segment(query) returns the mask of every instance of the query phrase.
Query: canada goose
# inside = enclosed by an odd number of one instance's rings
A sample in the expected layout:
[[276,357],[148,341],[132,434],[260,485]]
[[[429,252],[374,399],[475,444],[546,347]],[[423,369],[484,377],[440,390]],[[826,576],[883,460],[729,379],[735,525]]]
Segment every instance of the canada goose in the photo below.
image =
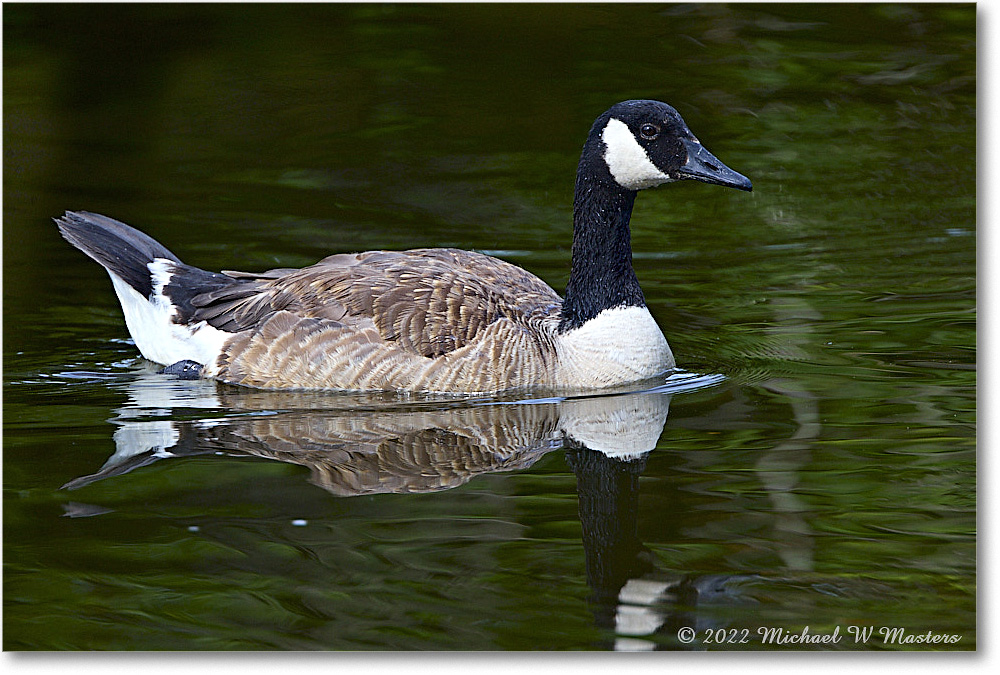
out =
[[675,361],[668,344],[647,308],[632,266],[629,221],[637,191],[685,178],[750,191],[750,180],[725,166],[700,143],[674,108],[659,101],[633,100],[616,104],[597,118],[583,147],[576,178],[571,272],[564,300],[542,280],[520,268],[487,255],[454,249],[425,249],[332,255],[305,269],[213,273],[189,266],[149,236],[111,218],[87,212],[68,212],[56,221],[64,238],[107,269],[123,309],[128,330],[142,355],[183,377],[198,376],[259,388],[308,388],[486,393],[525,387],[602,388],[653,377],[674,368]]

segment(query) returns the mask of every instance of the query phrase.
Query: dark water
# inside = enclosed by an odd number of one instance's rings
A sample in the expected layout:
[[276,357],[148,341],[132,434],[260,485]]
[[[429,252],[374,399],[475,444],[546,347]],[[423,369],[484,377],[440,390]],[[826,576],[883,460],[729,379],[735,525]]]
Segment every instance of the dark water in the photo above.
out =
[[[588,650],[593,649],[972,649],[976,646],[975,9],[972,5],[557,5],[541,6],[4,6],[4,371],[4,649]],[[216,270],[305,265],[334,251],[452,245],[488,251],[525,267],[561,290],[568,276],[572,186],[579,149],[593,118],[615,101],[638,97],[668,100],[715,155],[755,181],[752,195],[689,182],[642,193],[632,221],[636,268],[648,301],[684,371],[648,392],[557,400],[274,394],[167,378],[136,357],[106,274],[60,239],[50,219],[68,208],[101,212],[145,228],[190,263]],[[952,643],[854,642],[851,626],[957,637]],[[842,637],[827,645],[766,644],[759,627]],[[695,642],[678,639],[681,628],[695,628]]]

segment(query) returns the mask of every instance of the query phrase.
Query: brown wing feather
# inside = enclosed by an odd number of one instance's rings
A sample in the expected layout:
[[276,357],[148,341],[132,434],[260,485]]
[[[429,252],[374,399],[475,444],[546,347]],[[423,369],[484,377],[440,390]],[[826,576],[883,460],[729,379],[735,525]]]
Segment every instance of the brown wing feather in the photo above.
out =
[[397,252],[379,251],[331,256],[312,266],[298,270],[274,270],[258,274],[226,273],[241,280],[239,284],[193,297],[194,320],[203,320],[221,329],[235,332],[258,328],[278,312],[284,311],[303,318],[328,319],[350,325],[353,319],[371,319],[383,339],[424,357],[437,357],[467,345],[499,318],[523,325],[557,315],[562,302],[557,293],[537,277],[513,265],[486,255],[453,249],[422,249]]

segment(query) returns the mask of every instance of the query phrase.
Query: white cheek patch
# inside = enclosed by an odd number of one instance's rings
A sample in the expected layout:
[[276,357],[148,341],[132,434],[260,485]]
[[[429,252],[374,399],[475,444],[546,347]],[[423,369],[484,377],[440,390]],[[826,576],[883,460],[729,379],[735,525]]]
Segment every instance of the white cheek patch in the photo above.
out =
[[659,169],[650,159],[644,148],[641,147],[626,124],[618,119],[610,119],[602,133],[602,139],[606,147],[604,158],[613,178],[624,188],[635,190],[653,187],[673,180]]

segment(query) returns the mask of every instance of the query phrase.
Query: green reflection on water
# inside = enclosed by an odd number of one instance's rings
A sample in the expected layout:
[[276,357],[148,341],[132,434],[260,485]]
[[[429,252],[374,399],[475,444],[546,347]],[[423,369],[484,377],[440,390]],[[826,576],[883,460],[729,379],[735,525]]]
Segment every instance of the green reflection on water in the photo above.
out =
[[[663,583],[685,579],[711,602],[656,601],[664,629],[639,637],[647,645],[678,649],[677,627],[779,625],[793,630],[875,622],[961,634],[960,650],[975,647],[975,301],[975,7],[971,5],[642,5],[566,6],[8,6],[4,8],[4,647],[13,649],[602,649],[618,645],[617,601],[600,588],[595,560],[637,574],[650,565]],[[665,430],[637,477],[612,462],[598,476],[625,489],[605,532],[586,518],[584,459],[563,447],[514,472],[486,473],[442,493],[336,497],[311,483],[308,468],[256,458],[206,455],[165,460],[68,492],[58,486],[97,470],[116,448],[112,434],[129,420],[181,422],[231,414],[231,407],[201,410],[186,399],[160,410],[127,402],[143,375],[104,274],[58,238],[49,218],[73,207],[104,212],[146,228],[188,262],[212,269],[305,265],[333,251],[442,245],[496,251],[562,289],[568,274],[572,182],[580,145],[594,115],[628,96],[661,98],[675,105],[712,152],[755,182],[750,196],[684,183],[640,195],[632,223],[636,268],[650,307],[686,370],[727,375],[727,384],[673,396]],[[591,543],[617,542],[598,557]]]

